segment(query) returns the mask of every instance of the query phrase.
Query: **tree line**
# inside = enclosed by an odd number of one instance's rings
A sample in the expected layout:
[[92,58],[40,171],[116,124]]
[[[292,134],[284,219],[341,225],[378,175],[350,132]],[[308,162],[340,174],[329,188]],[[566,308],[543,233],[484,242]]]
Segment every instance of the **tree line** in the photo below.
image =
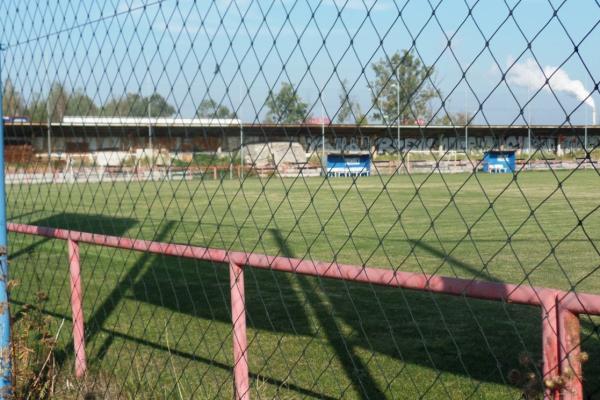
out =
[[[341,123],[367,124],[368,118],[385,123],[413,123],[418,119],[430,120],[432,113],[429,101],[442,94],[437,92],[433,83],[435,67],[424,65],[412,51],[404,50],[370,64],[376,78],[369,84],[372,108],[364,112],[359,102],[351,94],[356,86],[343,79],[338,99],[339,106],[335,115],[336,122]],[[176,114],[176,108],[157,92],[145,97],[138,93],[127,93],[122,96],[113,98],[100,106],[81,89],[68,90],[62,83],[56,82],[52,84],[47,95],[34,94],[27,103],[9,79],[5,82],[3,102],[4,115],[29,117],[33,122],[61,122],[65,116],[148,117],[167,117]],[[277,91],[270,89],[264,104],[267,110],[265,122],[276,123],[301,123],[310,119],[309,104],[304,101],[291,83],[283,81]],[[211,98],[205,98],[197,107],[195,116],[205,118],[236,118],[236,113],[223,104],[219,104]],[[452,114],[445,112],[443,116],[436,118],[435,123],[447,125],[467,123],[471,116],[464,113]]]
[[128,93],[121,97],[112,99],[100,106],[81,89],[69,90],[61,83],[56,82],[52,84],[47,95],[33,94],[31,100],[27,103],[16,89],[9,78],[4,84],[3,105],[4,115],[13,116],[25,116],[36,122],[61,122],[65,116],[70,116],[143,117],[150,116],[155,117],[172,116],[176,110],[162,95],[155,93],[146,97],[136,93]]

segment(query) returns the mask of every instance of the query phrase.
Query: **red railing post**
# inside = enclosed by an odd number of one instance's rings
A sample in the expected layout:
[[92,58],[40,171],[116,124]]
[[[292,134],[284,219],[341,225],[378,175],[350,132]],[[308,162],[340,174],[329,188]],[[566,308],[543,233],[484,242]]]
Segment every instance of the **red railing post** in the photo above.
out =
[[250,400],[249,389],[248,360],[247,347],[246,318],[244,279],[244,274],[243,267],[233,262],[229,262],[230,274],[230,280],[231,302],[232,324],[233,351],[234,361],[233,369],[234,375],[234,400]]
[[82,304],[82,299],[83,295],[81,282],[79,244],[75,241],[70,239],[67,241],[68,247],[68,251],[70,271],[71,304],[72,310],[73,334],[75,361],[75,371],[76,377],[80,378],[84,376],[86,371],[86,361],[84,331],[84,318]]
[[558,341],[559,332],[557,324],[558,314],[556,300],[556,296],[547,294],[541,298],[542,322],[542,346],[543,358],[542,379],[545,389],[544,400],[559,400],[558,379],[560,373],[559,356]]
[[559,307],[558,312],[559,346],[559,352],[562,382],[561,395],[561,400],[583,400],[582,375],[580,341],[580,325],[579,316],[563,307]]

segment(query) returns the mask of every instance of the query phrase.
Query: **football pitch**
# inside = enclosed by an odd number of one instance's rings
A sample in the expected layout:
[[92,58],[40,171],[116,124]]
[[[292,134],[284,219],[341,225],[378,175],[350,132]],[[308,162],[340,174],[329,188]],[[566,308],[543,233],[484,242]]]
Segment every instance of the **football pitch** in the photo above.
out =
[[[595,293],[600,293],[600,210],[600,175],[595,171],[552,171],[491,175],[447,174],[383,176],[352,178],[248,178],[242,184],[237,180],[185,180],[8,186],[8,221],[97,233],[350,264]],[[395,398],[401,392],[405,398],[519,398],[523,391],[540,387],[541,314],[538,308],[293,275],[279,272],[247,269],[245,282],[252,398]],[[81,258],[89,374],[84,382],[85,390],[115,398],[143,398],[163,393],[165,398],[232,398],[232,358],[228,268],[224,265],[81,244]],[[59,331],[59,361],[66,372],[72,368],[68,262],[65,242],[11,233],[9,240],[11,277],[20,283],[11,291],[13,313],[24,303],[34,303],[36,291],[49,295],[42,306],[54,333]],[[600,390],[598,319],[582,316],[582,347],[592,361],[584,365],[586,391]],[[64,397],[76,396],[77,386],[64,384]]]

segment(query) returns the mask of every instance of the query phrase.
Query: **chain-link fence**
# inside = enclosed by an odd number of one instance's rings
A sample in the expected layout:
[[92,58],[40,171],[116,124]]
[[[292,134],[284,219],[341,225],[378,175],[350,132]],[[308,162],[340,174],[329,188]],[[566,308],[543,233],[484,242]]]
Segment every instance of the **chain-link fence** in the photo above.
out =
[[0,3],[1,76],[10,272],[2,282],[8,286],[12,341],[1,357],[6,378],[13,380],[7,398],[145,399],[150,398],[395,398],[585,399],[600,396],[599,364],[600,266],[600,135],[595,109],[599,80],[600,6],[597,1],[375,0],[187,0],[27,1],[7,0]]

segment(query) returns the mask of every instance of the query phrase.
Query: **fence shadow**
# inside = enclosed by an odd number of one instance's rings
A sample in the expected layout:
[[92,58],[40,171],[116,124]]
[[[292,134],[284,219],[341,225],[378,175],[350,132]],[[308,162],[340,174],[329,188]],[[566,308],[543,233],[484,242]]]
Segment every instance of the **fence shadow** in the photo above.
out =
[[[172,257],[159,257],[132,287],[132,299],[150,303],[201,318],[226,322],[231,322],[229,282],[229,271],[226,265],[200,261],[179,259]],[[298,292],[293,286],[289,275],[273,271],[260,271],[247,269],[246,286],[246,305],[248,313],[248,325],[258,329],[301,335],[311,335],[311,327]]]
[[[51,216],[24,222],[31,225],[80,231],[107,235],[122,236],[136,224],[137,220],[130,218],[109,216],[97,214],[58,213]],[[8,254],[11,259],[15,259],[22,255],[33,252],[36,248],[53,239],[47,238],[32,237],[31,243],[23,247],[22,245],[15,251]]]
[[[382,384],[379,355],[394,359],[405,365],[417,365],[435,371],[474,378],[473,388],[481,381],[510,385],[508,375],[511,370],[521,368],[519,361],[525,353],[537,361],[541,360],[541,321],[539,308],[366,285],[246,268],[246,297],[249,327],[288,335],[301,335],[320,338],[328,344],[332,357],[341,367],[355,391],[365,398],[382,398],[390,388]],[[153,304],[197,317],[230,323],[228,266],[209,263],[163,257],[137,281],[132,291],[132,299]],[[270,230],[280,249],[280,255],[296,257],[278,230]],[[395,379],[409,381],[409,368],[383,372],[391,385]],[[454,266],[474,272],[473,266],[460,265],[455,259]],[[365,351],[374,356],[364,360]],[[535,363],[529,367],[535,370],[539,365]],[[155,295],[160,289],[162,296]]]
[[[531,341],[540,337],[539,316],[536,309],[526,306],[519,316],[507,315],[508,310],[497,304],[462,298],[345,282],[302,276],[298,276],[305,294],[318,316],[323,332],[329,341],[354,388],[365,399],[386,397],[380,385],[376,382],[374,374],[390,374],[384,379],[389,382],[396,380],[411,381],[410,372],[396,371],[390,373],[377,366],[377,361],[371,359],[371,365],[366,364],[358,355],[360,349],[389,356],[408,364],[421,365],[433,370],[468,376],[479,381],[485,381],[507,384],[506,373],[517,365],[522,352],[540,354],[540,344]],[[505,322],[512,322],[528,334],[527,343],[535,343],[532,347],[515,350],[513,339],[521,333],[510,329],[499,332],[496,326],[483,327],[480,319],[497,320],[498,316]],[[279,245],[282,256],[297,257],[278,230],[270,230]],[[453,259],[454,265],[474,273],[474,268]],[[345,325],[350,327],[355,335],[344,335],[341,328]],[[538,321],[537,325],[529,326],[530,321]],[[470,371],[467,365],[478,366]]]

